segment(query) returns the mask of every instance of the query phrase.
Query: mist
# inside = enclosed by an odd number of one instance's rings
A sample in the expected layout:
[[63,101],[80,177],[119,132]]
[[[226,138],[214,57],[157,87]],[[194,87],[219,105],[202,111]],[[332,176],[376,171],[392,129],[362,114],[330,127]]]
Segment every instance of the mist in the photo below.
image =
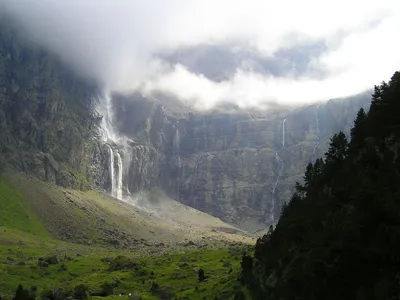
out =
[[[179,0],[159,1],[153,0],[139,1],[117,0],[0,0],[0,10],[10,14],[22,27],[27,38],[56,54],[69,66],[80,74],[96,80],[102,85],[105,91],[128,93],[136,91],[146,94],[165,93],[192,104],[199,109],[211,108],[222,102],[231,102],[243,107],[257,106],[261,103],[302,104],[352,95],[369,89],[384,78],[388,79],[400,66],[400,42],[395,39],[400,23],[400,2],[395,0],[375,1],[336,1],[329,3],[314,0],[296,1],[273,1],[251,0],[243,1]],[[214,52],[196,49],[221,49],[218,55]],[[233,59],[224,62],[223,58],[230,55]],[[214,77],[207,75],[212,67]],[[179,54],[185,50],[185,59]],[[200,51],[204,55],[198,59]]]

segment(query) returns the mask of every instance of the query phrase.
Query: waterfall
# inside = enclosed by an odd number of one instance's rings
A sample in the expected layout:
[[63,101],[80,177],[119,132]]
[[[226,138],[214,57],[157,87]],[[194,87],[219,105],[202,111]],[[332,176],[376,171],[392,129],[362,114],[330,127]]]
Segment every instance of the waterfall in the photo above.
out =
[[180,154],[180,142],[179,125],[179,121],[177,121],[176,128],[175,136],[173,142],[174,149],[177,156],[178,161],[178,165],[177,192],[177,199],[179,202],[180,198],[180,182],[179,184],[180,178],[180,170],[182,166],[182,164]]
[[[122,200],[123,195],[122,191],[123,181],[123,171],[122,160],[120,155],[118,151],[113,152],[115,151],[111,148],[111,146],[107,144],[106,145],[109,151],[110,159],[110,164],[109,169],[110,167],[111,187],[111,195],[116,198]],[[115,161],[117,164],[117,174],[115,171]]]
[[[113,111],[112,100],[111,96],[107,93],[105,93],[105,96],[101,98],[97,107],[98,112],[103,116],[101,122],[102,138],[109,152],[110,158],[110,166],[111,192],[112,196],[118,199],[122,199],[123,195],[123,166],[121,156],[118,150],[114,151],[111,145],[121,145],[121,139],[114,130],[113,124],[114,120]],[[116,169],[115,163],[117,163],[117,167]]]
[[319,146],[320,142],[320,138],[319,133],[320,135],[319,124],[319,109],[320,105],[318,105],[316,109],[316,138],[313,149],[312,159],[312,163],[314,163],[316,159],[316,150]]
[[[199,165],[202,161],[203,156],[207,155],[203,152],[201,152],[197,157],[196,162],[193,173],[193,180],[190,193],[190,200],[192,197],[194,189],[196,186],[196,184],[198,176],[198,171]],[[198,209],[198,207],[197,200],[193,205],[194,208]],[[189,178],[188,179],[189,181]]]
[[109,151],[110,157],[110,167],[109,165],[110,170],[111,188],[111,193],[114,198],[116,195],[116,187],[114,171],[114,153],[111,147],[107,144],[106,145]]
[[283,121],[282,128],[282,148],[286,147],[285,146],[285,129],[286,117]]
[[[276,207],[276,201],[275,192],[277,187],[279,183],[280,178],[282,175],[284,167],[284,163],[280,156],[279,155],[279,151],[275,151],[275,157],[277,165],[279,166],[279,170],[274,183],[273,182],[272,191],[272,203],[270,211],[271,221],[275,221]],[[282,122],[282,147],[280,151],[284,150],[285,146],[285,125],[287,118],[284,118]]]
[[206,152],[208,148],[207,133],[206,120],[206,116],[204,116],[203,119],[203,126],[202,131],[203,129],[203,135],[205,144],[205,148]]
[[177,156],[178,160],[178,164],[179,168],[181,168],[181,164],[180,149],[180,140],[179,129],[178,125],[179,123],[178,121],[176,131],[174,139],[174,146]]
[[99,104],[97,108],[98,112],[103,116],[101,122],[102,135],[103,139],[104,142],[113,141],[115,142],[117,140],[117,136],[113,128],[113,119],[114,119],[113,115],[112,100],[110,95],[106,94],[102,99]]
[[278,185],[280,178],[282,175],[283,170],[284,166],[283,160],[280,157],[278,153],[279,152],[275,152],[275,156],[277,164],[280,165],[278,173],[275,181],[272,188],[272,205],[270,210],[270,214],[272,222],[275,221],[276,200],[275,195],[275,191]]
[[122,194],[123,174],[122,161],[119,152],[116,152],[117,163],[118,167],[118,174],[116,182],[115,195],[116,198],[121,200],[122,198]]

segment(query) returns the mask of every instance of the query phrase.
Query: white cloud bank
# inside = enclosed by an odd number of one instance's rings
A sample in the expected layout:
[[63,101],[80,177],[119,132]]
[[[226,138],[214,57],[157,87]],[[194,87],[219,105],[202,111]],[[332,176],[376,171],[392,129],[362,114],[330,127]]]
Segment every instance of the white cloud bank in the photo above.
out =
[[[9,12],[25,25],[26,30],[32,39],[60,55],[65,61],[84,74],[98,79],[111,91],[129,91],[140,89],[147,93],[158,90],[174,94],[181,99],[195,101],[200,108],[210,107],[221,101],[230,101],[246,106],[271,101],[281,103],[307,103],[330,98],[346,96],[361,92],[390,77],[400,66],[400,42],[397,38],[397,32],[400,27],[400,0],[365,1],[355,0],[322,1],[314,0],[284,0],[276,1],[254,0],[239,1],[231,0],[88,0],[0,0],[0,8]],[[311,60],[308,71],[312,73],[312,68],[323,68],[328,76],[318,79],[308,77],[306,73],[301,76],[288,75],[284,77],[274,77],[270,75],[262,75],[239,69],[228,81],[215,82],[203,76],[191,73],[183,66],[177,63],[172,69],[154,55],[166,49],[176,49],[182,46],[222,42],[233,39],[247,40],[250,46],[266,56],[272,56],[277,49],[293,47],[308,41],[323,39],[328,50]]]

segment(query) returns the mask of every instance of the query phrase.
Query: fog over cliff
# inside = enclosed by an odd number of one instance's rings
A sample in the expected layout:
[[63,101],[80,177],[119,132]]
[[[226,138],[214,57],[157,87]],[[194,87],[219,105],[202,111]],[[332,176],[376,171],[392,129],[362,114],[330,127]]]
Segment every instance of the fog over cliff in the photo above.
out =
[[395,0],[375,1],[338,1],[330,2],[310,0],[296,1],[273,1],[251,0],[246,1],[176,0],[165,1],[157,0],[136,1],[120,0],[0,0],[0,9],[13,17],[31,40],[44,46],[57,54],[78,72],[99,81],[107,91],[131,92],[137,90],[144,94],[149,94],[159,91],[193,103],[199,108],[209,108],[222,101],[233,102],[241,106],[256,106],[262,103],[303,104],[336,97],[344,97],[364,91],[384,78],[388,79],[394,71],[400,67],[400,43],[395,38],[400,27],[400,2]]

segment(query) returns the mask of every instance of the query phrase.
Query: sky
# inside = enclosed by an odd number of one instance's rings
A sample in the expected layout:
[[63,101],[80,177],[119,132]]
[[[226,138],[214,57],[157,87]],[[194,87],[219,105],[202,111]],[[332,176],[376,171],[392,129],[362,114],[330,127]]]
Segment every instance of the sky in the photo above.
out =
[[[0,0],[0,9],[9,13],[19,21],[30,39],[57,54],[70,66],[79,73],[98,80],[107,92],[126,92],[139,91],[147,96],[159,92],[167,93],[200,109],[210,108],[220,102],[233,102],[243,107],[257,106],[263,103],[304,104],[357,94],[371,88],[382,81],[387,81],[400,66],[400,42],[397,37],[400,26],[400,0],[343,0],[329,1],[307,0],[281,0],[277,1],[261,0],[93,0]],[[211,77],[210,73],[222,76]]]

